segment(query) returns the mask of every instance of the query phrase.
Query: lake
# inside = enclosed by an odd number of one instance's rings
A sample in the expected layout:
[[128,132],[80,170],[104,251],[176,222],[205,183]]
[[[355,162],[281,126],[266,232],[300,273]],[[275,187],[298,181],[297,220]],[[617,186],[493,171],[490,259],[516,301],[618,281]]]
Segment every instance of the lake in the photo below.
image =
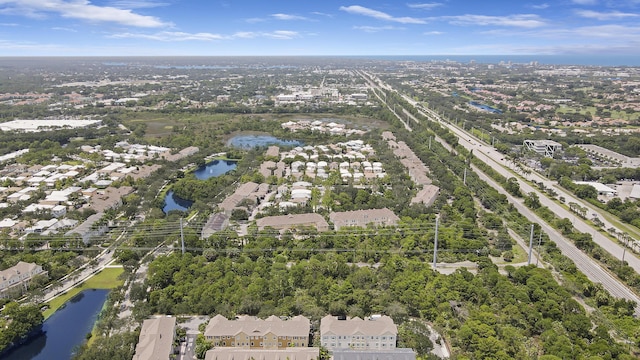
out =
[[[204,180],[222,175],[236,168],[237,166],[237,162],[224,160],[215,160],[200,167],[194,171],[195,177],[200,180]],[[162,209],[165,214],[173,210],[186,211],[193,205],[193,201],[183,199],[176,195],[171,189],[167,193],[164,199],[164,205]]]
[[289,146],[293,147],[297,146],[301,146],[304,144],[300,141],[296,140],[283,140],[270,135],[239,135],[232,138],[228,141],[228,145],[239,148],[248,149],[258,147],[265,147],[271,145]]
[[165,204],[161,210],[166,214],[172,210],[187,211],[193,204],[193,202],[188,200],[183,199],[176,195],[174,193],[171,189],[167,193],[164,199]]
[[43,323],[43,333],[35,337],[28,342],[22,345],[2,358],[4,360],[34,360],[71,359],[74,349],[86,340],[86,334],[90,332],[100,312],[106,301],[109,291],[104,289],[93,289],[83,291],[71,299]]
[[236,168],[238,163],[234,161],[220,160],[215,160],[210,162],[203,166],[202,166],[195,170],[194,174],[197,179],[201,180],[205,180],[212,177],[216,177],[224,174]]
[[502,111],[493,107],[483,104],[475,102],[476,101],[470,101],[469,104],[475,107],[489,112],[498,114],[502,114]]

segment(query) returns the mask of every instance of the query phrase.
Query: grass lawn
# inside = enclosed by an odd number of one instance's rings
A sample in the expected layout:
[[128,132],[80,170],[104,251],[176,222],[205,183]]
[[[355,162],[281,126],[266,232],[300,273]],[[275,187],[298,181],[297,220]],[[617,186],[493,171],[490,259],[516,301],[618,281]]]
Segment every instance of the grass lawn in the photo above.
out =
[[69,300],[82,291],[88,289],[111,289],[121,285],[125,282],[117,277],[125,271],[121,268],[105,268],[105,269],[81,284],[71,289],[64,294],[48,302],[49,308],[43,313],[45,320],[50,316],[58,309]]
[[[528,252],[524,250],[521,246],[517,245],[516,245],[512,247],[512,252],[514,256],[512,261],[510,262],[513,263],[519,263],[526,262],[528,259]],[[535,245],[535,241],[534,244],[534,249],[537,249]],[[535,256],[534,259],[535,261]]]

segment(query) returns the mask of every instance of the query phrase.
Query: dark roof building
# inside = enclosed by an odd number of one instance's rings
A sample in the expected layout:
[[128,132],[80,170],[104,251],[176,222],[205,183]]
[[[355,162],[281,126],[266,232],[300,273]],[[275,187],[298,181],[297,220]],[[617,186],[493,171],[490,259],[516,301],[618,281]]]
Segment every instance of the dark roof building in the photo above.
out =
[[256,221],[259,230],[263,230],[264,228],[269,227],[280,230],[291,229],[291,228],[307,226],[314,227],[319,231],[326,231],[329,229],[329,225],[325,219],[321,215],[314,213],[309,213],[305,214],[286,215],[278,216],[272,216],[261,218]]
[[361,210],[342,212],[332,212],[329,216],[330,221],[333,222],[335,230],[338,230],[342,227],[365,227],[371,224],[375,226],[396,226],[400,218],[387,208],[380,209]]

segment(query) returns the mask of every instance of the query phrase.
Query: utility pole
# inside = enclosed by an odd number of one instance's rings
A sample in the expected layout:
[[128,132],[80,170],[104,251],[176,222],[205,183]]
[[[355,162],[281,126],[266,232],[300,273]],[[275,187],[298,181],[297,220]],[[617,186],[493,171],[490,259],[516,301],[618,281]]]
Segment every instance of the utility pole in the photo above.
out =
[[537,248],[537,254],[536,267],[538,266],[540,255],[540,249],[542,237],[542,230],[539,235],[539,240]]
[[466,166],[464,169],[463,179],[463,183],[466,187],[467,170]]
[[181,238],[182,250],[182,254],[186,253],[185,252],[184,236],[183,227],[183,220],[184,219],[180,218],[180,230]]
[[438,233],[439,219],[437,216],[436,218],[435,232],[434,245],[433,265],[433,269],[435,270],[437,266],[437,258],[438,238]]
[[428,145],[429,150],[431,150],[431,139],[432,139],[430,135]]
[[529,265],[531,264],[532,254],[533,242],[534,228],[534,224],[531,224],[531,229],[529,246],[528,261],[527,265]]

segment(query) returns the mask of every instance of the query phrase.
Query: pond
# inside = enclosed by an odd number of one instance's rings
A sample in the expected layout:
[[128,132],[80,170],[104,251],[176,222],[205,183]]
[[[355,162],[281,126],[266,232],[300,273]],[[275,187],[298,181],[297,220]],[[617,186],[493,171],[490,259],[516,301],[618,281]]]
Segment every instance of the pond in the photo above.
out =
[[215,160],[210,162],[203,166],[202,166],[195,170],[194,174],[196,178],[200,180],[204,180],[222,175],[236,168],[238,163],[234,161],[220,160]]
[[165,204],[161,210],[166,214],[172,210],[187,211],[193,205],[193,201],[183,199],[176,195],[174,193],[171,189],[167,193],[164,199]]
[[109,291],[104,289],[93,289],[83,291],[71,299],[43,323],[43,332],[4,356],[3,360],[35,360],[68,359],[72,357],[74,349],[86,340],[86,334],[90,332],[100,312],[106,301]]
[[[225,160],[215,160],[197,168],[194,173],[195,177],[200,180],[204,180],[222,175],[236,168],[238,162]],[[183,199],[176,195],[171,189],[165,196],[164,201],[163,212],[166,214],[173,210],[186,211],[193,205],[193,201]]]
[[302,141],[294,140],[283,140],[270,135],[239,135],[232,138],[228,141],[228,145],[238,148],[248,149],[258,147],[265,147],[271,145],[290,146],[294,147],[303,145]]
[[476,101],[470,101],[469,104],[477,108],[493,113],[498,114],[502,114],[502,111],[491,106],[475,102]]

